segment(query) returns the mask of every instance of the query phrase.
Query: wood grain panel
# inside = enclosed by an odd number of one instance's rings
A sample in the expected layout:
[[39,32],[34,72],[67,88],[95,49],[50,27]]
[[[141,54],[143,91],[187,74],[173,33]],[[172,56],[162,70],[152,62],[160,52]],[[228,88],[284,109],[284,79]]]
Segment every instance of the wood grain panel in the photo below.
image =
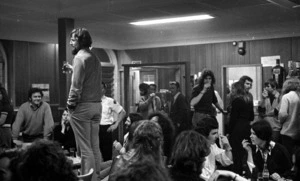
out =
[[[281,55],[281,60],[287,67],[287,62],[289,59],[298,60],[300,59],[300,37],[296,37],[294,38],[285,38],[261,40],[245,41],[245,46],[246,54],[243,56],[238,54],[238,46],[233,46],[231,42],[201,45],[179,46],[174,47],[146,49],[132,50],[126,50],[125,53],[130,57],[139,57],[140,60],[147,63],[161,61],[189,61],[190,63],[192,75],[201,71],[205,68],[211,69],[215,74],[217,81],[215,86],[217,91],[221,92],[221,67],[224,65],[233,65],[256,64],[260,64],[262,56],[266,56]],[[262,83],[271,76],[270,70],[263,70],[264,74]],[[147,59],[143,59],[144,55],[148,55]],[[169,72],[169,77],[171,77],[172,72]],[[164,75],[163,73],[158,75]]]
[[14,48],[13,52],[14,52],[15,72],[15,89],[16,105],[14,106],[18,107],[23,103],[28,100],[27,92],[30,86],[31,79],[30,78],[30,67],[31,63],[28,56],[28,43],[26,42],[15,41],[14,44]]

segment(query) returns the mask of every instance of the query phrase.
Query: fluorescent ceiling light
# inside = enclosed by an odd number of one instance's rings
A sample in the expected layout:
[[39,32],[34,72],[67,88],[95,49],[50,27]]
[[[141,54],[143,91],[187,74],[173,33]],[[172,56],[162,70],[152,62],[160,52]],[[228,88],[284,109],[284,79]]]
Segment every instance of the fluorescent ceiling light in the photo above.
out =
[[166,23],[183,22],[188,21],[203,20],[215,18],[209,15],[196,15],[194,16],[189,16],[173,18],[162,19],[152,20],[143,21],[131,22],[130,24],[143,26],[144,25],[162,24]]

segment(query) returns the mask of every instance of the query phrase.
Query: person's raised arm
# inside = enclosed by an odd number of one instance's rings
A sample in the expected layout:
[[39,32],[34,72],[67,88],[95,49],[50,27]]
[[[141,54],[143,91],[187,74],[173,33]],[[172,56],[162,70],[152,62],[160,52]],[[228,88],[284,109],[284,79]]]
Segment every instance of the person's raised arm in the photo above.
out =
[[204,84],[203,88],[197,96],[193,97],[190,103],[191,106],[193,107],[200,101],[203,96],[211,86],[211,84]]

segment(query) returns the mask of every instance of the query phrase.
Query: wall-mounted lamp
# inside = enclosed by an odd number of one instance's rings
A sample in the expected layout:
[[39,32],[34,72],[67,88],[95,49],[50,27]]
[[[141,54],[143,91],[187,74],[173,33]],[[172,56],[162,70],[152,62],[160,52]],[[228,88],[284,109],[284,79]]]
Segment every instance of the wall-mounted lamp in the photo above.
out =
[[246,51],[245,50],[245,42],[238,42],[238,54],[241,55],[245,55]]
[[235,41],[231,43],[233,44],[231,45],[236,46],[237,44],[237,42]]

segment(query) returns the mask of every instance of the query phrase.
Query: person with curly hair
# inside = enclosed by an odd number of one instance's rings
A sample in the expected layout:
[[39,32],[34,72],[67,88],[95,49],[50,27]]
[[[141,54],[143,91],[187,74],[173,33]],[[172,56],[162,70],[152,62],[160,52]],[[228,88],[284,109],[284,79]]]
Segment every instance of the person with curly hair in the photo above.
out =
[[194,112],[192,120],[193,127],[195,128],[198,122],[201,120],[206,117],[215,116],[215,108],[212,106],[214,105],[218,110],[224,114],[226,114],[226,113],[221,107],[218,102],[217,98],[215,94],[214,86],[215,82],[215,78],[214,73],[210,70],[204,69],[202,72],[201,76],[197,85],[193,88],[192,93],[190,105],[194,110]]
[[187,180],[192,181],[202,181],[200,175],[202,172],[203,164],[205,161],[205,157],[210,154],[210,148],[209,144],[204,136],[197,132],[193,130],[185,131],[180,133],[176,139],[173,149],[171,159],[171,163],[172,167],[170,169],[170,173],[174,181],[183,181]]
[[134,131],[133,135],[133,139],[129,151],[124,154],[116,157],[112,166],[110,175],[115,174],[117,170],[125,169],[133,163],[140,161],[146,160],[154,163],[161,168],[165,168],[163,158],[163,153],[162,149],[163,143],[163,134],[161,128],[158,123],[153,121],[145,120],[140,122],[139,120],[138,125]]
[[164,139],[163,151],[164,155],[166,158],[166,164],[168,164],[172,151],[173,144],[175,140],[175,129],[173,123],[170,118],[163,114],[164,113],[156,113],[152,114],[149,116],[149,120],[157,122],[160,126],[161,126]]
[[300,109],[300,80],[297,78],[293,78],[286,80],[283,85],[282,96],[280,103],[279,113],[278,117],[280,122],[282,126],[280,133],[281,138],[281,142],[287,149],[290,153],[290,155],[293,155],[293,150],[296,143],[296,142],[300,140],[300,125],[299,121]]
[[60,181],[78,181],[77,177],[72,169],[72,165],[70,161],[68,161],[66,156],[65,156],[63,151],[58,144],[52,141],[44,140],[39,140],[32,143],[25,152],[23,156],[23,160],[19,166],[19,172],[21,177],[25,181],[53,181],[51,180]]
[[126,168],[116,172],[110,179],[110,181],[171,181],[171,179],[166,169],[162,169],[155,164],[154,162],[148,161],[142,160],[144,161],[138,161],[133,163]]

